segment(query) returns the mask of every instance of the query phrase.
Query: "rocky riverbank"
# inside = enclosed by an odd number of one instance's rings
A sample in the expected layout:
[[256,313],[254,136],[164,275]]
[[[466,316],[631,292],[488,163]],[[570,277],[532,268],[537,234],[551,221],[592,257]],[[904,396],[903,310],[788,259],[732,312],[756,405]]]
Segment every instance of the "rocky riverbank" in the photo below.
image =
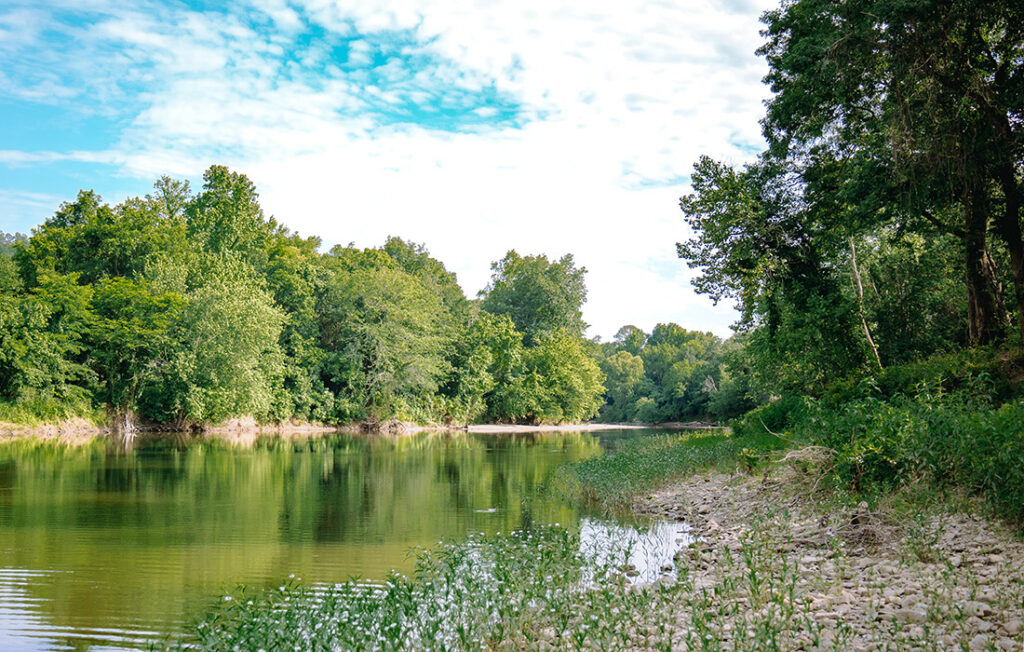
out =
[[759,477],[743,474],[699,474],[636,500],[634,510],[642,514],[690,523],[699,541],[677,555],[676,574],[661,581],[688,584],[692,590],[671,591],[677,598],[658,605],[676,632],[671,639],[683,649],[883,650],[887,649],[1023,651],[1024,647],[1024,548],[1019,535],[974,512],[965,500],[954,511],[948,503],[919,495],[905,502],[906,494],[885,499],[872,511],[865,502],[853,508],[833,493],[821,490],[804,454],[797,453]]

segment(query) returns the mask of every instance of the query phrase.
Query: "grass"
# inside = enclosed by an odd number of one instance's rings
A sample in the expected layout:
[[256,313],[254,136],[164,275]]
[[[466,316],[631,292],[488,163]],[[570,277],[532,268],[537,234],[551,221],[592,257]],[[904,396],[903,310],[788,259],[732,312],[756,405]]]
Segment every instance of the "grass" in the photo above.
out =
[[612,453],[560,469],[556,485],[572,499],[576,499],[606,515],[620,514],[627,511],[634,497],[701,470],[741,466],[753,467],[774,450],[786,446],[785,442],[765,432],[738,436],[705,431],[633,439],[624,442]]
[[222,605],[195,627],[193,643],[204,649],[340,649],[367,650],[432,649],[459,650],[538,647],[620,649],[628,644],[636,628],[651,618],[642,608],[649,600],[649,592],[624,590],[622,569],[629,550],[600,558],[586,553],[578,538],[557,527],[487,537],[477,536],[420,553],[413,577],[393,574],[382,584],[354,580],[327,587],[304,586],[298,583],[282,584],[278,589],[250,597],[243,589],[223,599]]

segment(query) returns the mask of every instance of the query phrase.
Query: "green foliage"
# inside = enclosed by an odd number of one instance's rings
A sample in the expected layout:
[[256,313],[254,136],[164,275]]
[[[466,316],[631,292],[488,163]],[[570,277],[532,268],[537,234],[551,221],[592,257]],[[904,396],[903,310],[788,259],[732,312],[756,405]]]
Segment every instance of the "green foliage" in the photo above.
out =
[[18,273],[18,267],[14,260],[17,246],[23,246],[27,241],[27,237],[20,233],[10,234],[0,231],[0,294],[13,295],[21,292],[22,283]]
[[266,260],[265,248],[278,228],[273,219],[266,219],[258,202],[258,196],[254,184],[242,174],[229,171],[225,166],[213,165],[205,172],[203,190],[185,208],[189,238],[211,253],[236,252],[254,265],[261,266]]
[[533,345],[543,334],[559,329],[565,329],[581,337],[587,326],[582,320],[581,308],[586,296],[584,280],[585,268],[576,268],[571,253],[554,262],[550,262],[545,255],[523,257],[514,251],[509,251],[503,259],[492,264],[492,279],[482,294],[481,309],[494,314],[506,314],[510,316],[517,329],[524,334],[527,345]]
[[524,350],[525,375],[522,380],[526,411],[516,417],[539,422],[571,422],[585,420],[597,415],[604,389],[602,372],[585,347],[583,340],[568,329],[557,329],[544,335],[537,344]]
[[1024,401],[1016,400],[997,408],[990,403],[987,379],[975,376],[970,386],[948,395],[937,388],[922,387],[916,395],[895,397],[885,400],[869,395],[834,408],[811,402],[807,415],[793,427],[796,437],[817,441],[835,450],[835,473],[840,480],[861,491],[879,490],[923,478],[942,484],[958,486],[985,497],[1000,514],[1011,521],[1024,522],[1024,471],[1020,463],[1020,451],[1024,449]]
[[44,270],[38,279],[39,285],[26,295],[0,295],[0,397],[19,402],[47,403],[52,402],[77,404],[88,401],[94,377],[84,362],[83,336],[91,327],[94,317],[91,307],[91,287],[77,285],[77,274],[64,275]]
[[337,250],[331,254],[337,260],[328,260],[328,269],[333,271],[323,283],[317,303],[322,345],[325,351],[324,370],[327,386],[338,396],[365,407],[371,415],[385,418],[398,414],[415,418],[425,416],[432,398],[451,369],[447,354],[453,332],[450,314],[445,309],[440,296],[400,268],[381,251]]
[[152,268],[153,286],[158,293],[178,294],[185,300],[176,318],[169,326],[169,348],[166,365],[158,369],[159,377],[140,400],[143,412],[160,421],[181,420],[196,422],[214,422],[236,415],[269,416],[273,405],[275,386],[282,376],[282,358],[278,343],[284,316],[252,267],[235,255],[202,253],[181,261],[165,260]]
[[627,350],[622,350],[615,353],[601,361],[601,368],[605,375],[606,397],[606,404],[602,416],[606,421],[617,422],[629,421],[635,414],[636,393],[644,376],[644,368],[643,359]]
[[157,382],[164,368],[171,363],[174,346],[171,329],[182,316],[185,300],[182,295],[175,292],[157,292],[149,281],[120,278],[105,279],[96,285],[93,301],[96,319],[89,335],[91,353],[89,362],[98,375],[100,389],[99,396],[115,411],[138,411],[140,397],[146,388]]
[[753,406],[755,393],[750,386],[750,364],[740,340],[734,338],[724,342],[712,334],[687,330],[676,324],[657,324],[650,335],[633,326],[622,327],[613,342],[599,345],[602,353],[601,366],[607,378],[606,403],[601,412],[602,420],[610,422],[638,422],[649,423],[703,419],[711,418],[723,421],[738,415]]
[[784,447],[786,443],[762,431],[760,433],[720,434],[709,431],[699,431],[631,439],[620,444],[607,454],[563,468],[560,486],[572,497],[581,499],[607,514],[620,513],[629,508],[634,497],[701,470],[716,467],[736,468],[748,449],[768,451]]
[[107,206],[93,191],[81,191],[75,202],[65,202],[53,216],[35,230],[33,237],[19,251],[16,256],[27,286],[35,285],[42,270],[79,274],[81,283],[93,283],[103,278],[139,275],[153,254],[180,251],[184,242],[184,224],[178,216],[169,217],[160,212],[160,200],[152,197],[145,199],[132,198],[115,207]]

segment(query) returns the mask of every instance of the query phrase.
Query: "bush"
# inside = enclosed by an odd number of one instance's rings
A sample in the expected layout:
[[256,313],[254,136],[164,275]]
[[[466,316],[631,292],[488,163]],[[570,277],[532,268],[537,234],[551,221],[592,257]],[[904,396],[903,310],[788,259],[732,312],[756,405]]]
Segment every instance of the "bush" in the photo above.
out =
[[961,487],[984,498],[1011,522],[1024,523],[1024,400],[1012,401],[1000,407],[992,405],[993,385],[987,376],[969,376],[962,379],[959,391],[948,393],[940,386],[923,386],[913,395],[897,395],[888,399],[869,394],[834,408],[822,401],[807,400],[805,414],[793,425],[793,436],[800,441],[827,446],[835,451],[835,474],[838,479],[858,491],[884,490],[914,479],[925,479],[944,485]]

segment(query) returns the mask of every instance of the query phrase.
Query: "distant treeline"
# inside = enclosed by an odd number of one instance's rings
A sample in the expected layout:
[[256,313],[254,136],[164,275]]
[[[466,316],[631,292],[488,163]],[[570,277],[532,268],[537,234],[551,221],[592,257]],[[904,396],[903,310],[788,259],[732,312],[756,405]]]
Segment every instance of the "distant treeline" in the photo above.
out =
[[179,426],[216,422],[236,416],[254,416],[264,421],[305,420],[335,423],[394,418],[431,422],[559,422],[592,419],[604,403],[604,373],[610,374],[608,418],[633,420],[698,416],[722,379],[723,342],[708,334],[688,333],[676,325],[659,326],[645,346],[635,328],[614,343],[601,345],[583,338],[584,271],[569,254],[558,260],[510,253],[492,265],[493,279],[478,300],[468,300],[451,272],[421,246],[390,237],[380,248],[335,247],[320,254],[320,239],[299,237],[262,212],[254,185],[243,175],[215,165],[205,173],[202,191],[193,194],[188,183],[161,177],[150,195],[109,206],[92,191],[83,191],[27,236],[0,234],[0,401],[11,413],[41,418],[71,416],[91,410]]

